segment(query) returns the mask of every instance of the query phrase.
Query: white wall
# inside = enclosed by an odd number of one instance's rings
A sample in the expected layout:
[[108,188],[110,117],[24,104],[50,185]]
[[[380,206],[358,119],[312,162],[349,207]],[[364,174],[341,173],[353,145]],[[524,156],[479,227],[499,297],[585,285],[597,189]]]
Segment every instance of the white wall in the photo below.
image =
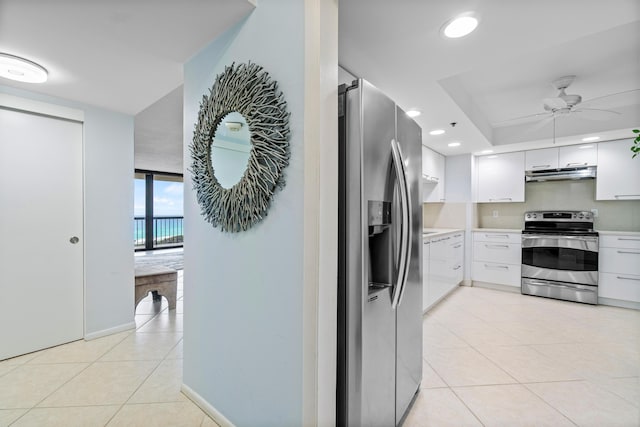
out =
[[[306,116],[321,116],[320,103],[331,104],[334,129],[337,129],[337,39],[334,55],[333,77],[328,80],[332,95],[319,94],[315,105],[310,105],[306,93],[310,78],[317,78],[316,86],[322,86],[320,69],[312,76],[306,71],[307,49],[318,49],[320,34],[317,29],[317,44],[309,48],[305,25],[308,7],[328,4],[337,9],[335,1],[260,0],[257,7],[248,18],[209,45],[185,64],[184,105],[185,149],[185,188],[191,188],[189,147],[202,95],[207,94],[217,74],[221,73],[227,64],[251,61],[263,66],[283,92],[290,112],[291,152],[290,165],[285,169],[286,187],[275,194],[267,217],[248,231],[235,234],[223,233],[203,220],[193,191],[185,191],[184,360],[184,389],[208,410],[239,426],[300,426],[315,409],[304,403],[305,399],[317,400],[315,394],[321,385],[306,386],[309,370],[318,371],[318,361],[307,364],[306,354],[310,351],[318,358],[317,337],[307,348],[304,333],[309,325],[309,317],[319,318],[318,310],[320,262],[318,255],[309,255],[309,242],[316,244],[313,253],[322,252],[320,238],[326,230],[328,236],[335,236],[335,230],[322,229],[322,218],[306,219],[306,197],[318,201],[322,195],[317,193],[323,172],[320,156],[310,156],[308,149],[318,149],[320,142],[337,143],[337,130],[332,141],[321,141],[317,134],[307,136],[306,131],[314,131]],[[335,277],[330,268],[326,272],[331,278],[329,285],[335,287]],[[326,160],[331,165],[337,165],[337,160]],[[328,264],[335,263],[333,256]]]
[[134,282],[133,234],[133,116],[118,113],[70,101],[4,86],[0,86],[1,93],[83,110],[85,119],[83,127],[84,177],[85,321],[85,338],[93,338],[115,331],[133,327],[134,309],[133,304]]

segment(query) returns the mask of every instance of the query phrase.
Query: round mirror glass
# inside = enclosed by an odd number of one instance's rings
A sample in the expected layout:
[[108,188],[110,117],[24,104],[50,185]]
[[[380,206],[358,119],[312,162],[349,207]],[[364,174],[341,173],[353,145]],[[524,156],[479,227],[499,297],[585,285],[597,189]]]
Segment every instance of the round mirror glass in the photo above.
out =
[[211,162],[216,178],[222,187],[228,189],[232,187],[240,181],[247,167],[251,149],[252,149],[249,127],[244,117],[239,112],[231,112],[222,119],[215,132],[211,145]]

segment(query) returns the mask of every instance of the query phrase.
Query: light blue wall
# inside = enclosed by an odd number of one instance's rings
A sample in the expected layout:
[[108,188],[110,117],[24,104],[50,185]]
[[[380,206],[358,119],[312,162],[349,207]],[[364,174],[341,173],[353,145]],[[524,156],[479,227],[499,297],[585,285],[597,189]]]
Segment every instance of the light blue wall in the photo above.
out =
[[84,111],[84,192],[85,202],[84,225],[85,269],[85,335],[98,334],[103,331],[130,325],[133,320],[134,267],[133,252],[133,130],[134,120],[131,116],[102,109],[83,104],[4,86],[0,86],[1,93],[77,109]]
[[[304,38],[304,2],[293,0],[261,0],[249,17],[191,59],[185,66],[184,102],[185,144],[185,221],[184,332],[184,383],[237,426],[302,426],[303,356],[303,178]],[[234,234],[222,233],[203,220],[191,186],[189,147],[202,95],[207,94],[217,75],[233,62],[240,63],[249,60],[263,66],[283,91],[291,116],[291,159],[286,171],[286,187],[275,194],[269,214],[263,221],[246,232]]]

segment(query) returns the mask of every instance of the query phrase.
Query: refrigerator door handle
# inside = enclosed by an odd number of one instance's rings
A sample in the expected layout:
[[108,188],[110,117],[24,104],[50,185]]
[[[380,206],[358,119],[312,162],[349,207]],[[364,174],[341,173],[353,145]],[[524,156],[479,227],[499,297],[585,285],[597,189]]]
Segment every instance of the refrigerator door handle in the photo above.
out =
[[411,201],[409,195],[409,190],[404,161],[400,147],[397,141],[391,139],[391,149],[394,168],[400,191],[401,219],[400,235],[398,274],[393,293],[392,300],[392,309],[395,309],[401,303],[407,279],[411,249],[412,218],[411,217]]

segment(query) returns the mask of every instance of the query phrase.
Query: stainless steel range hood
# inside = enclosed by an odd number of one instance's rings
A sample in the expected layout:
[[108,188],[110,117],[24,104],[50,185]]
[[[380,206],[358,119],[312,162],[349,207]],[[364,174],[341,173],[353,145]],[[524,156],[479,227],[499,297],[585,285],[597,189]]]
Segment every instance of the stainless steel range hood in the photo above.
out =
[[566,180],[589,179],[596,178],[596,166],[584,166],[585,167],[555,169],[539,170],[530,170],[525,172],[525,176],[526,182],[552,181],[559,180]]

